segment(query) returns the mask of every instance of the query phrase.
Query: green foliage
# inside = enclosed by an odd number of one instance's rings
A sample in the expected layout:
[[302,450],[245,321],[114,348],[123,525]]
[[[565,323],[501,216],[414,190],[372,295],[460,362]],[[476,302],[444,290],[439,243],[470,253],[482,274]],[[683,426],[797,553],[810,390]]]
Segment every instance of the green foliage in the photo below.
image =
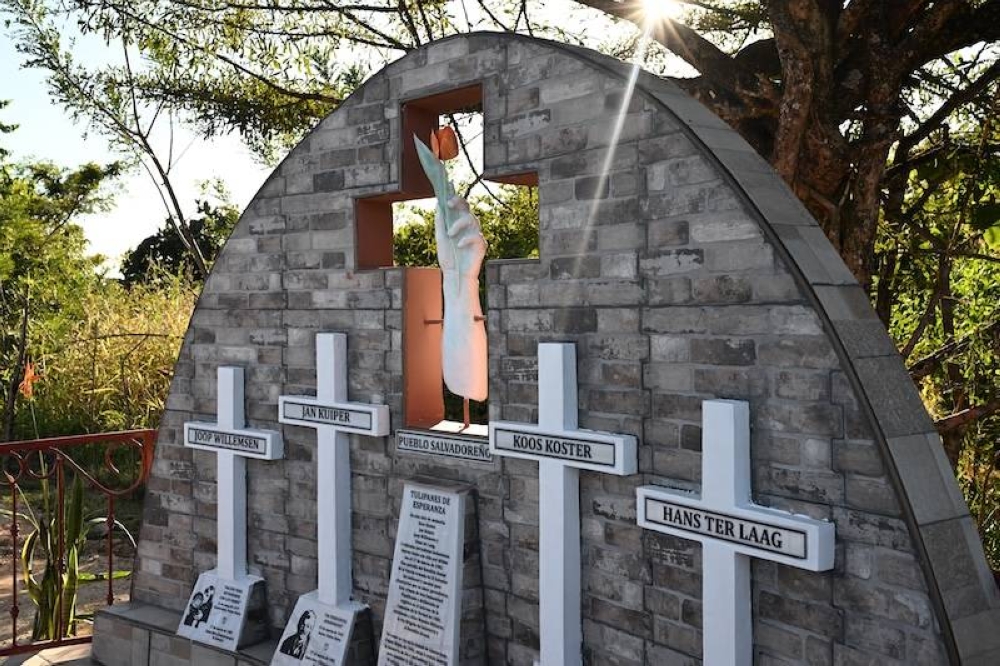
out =
[[970,122],[953,129],[946,143],[930,141],[921,146],[915,167],[909,172],[906,193],[896,215],[884,218],[876,251],[880,261],[878,292],[892,294],[890,331],[914,369],[925,404],[938,420],[946,451],[951,459],[973,515],[979,525],[986,553],[994,568],[1000,569],[1000,469],[1000,306],[1000,257],[995,244],[1000,225],[1000,167],[996,161],[1000,146],[1000,134],[991,123]]
[[[11,133],[16,129],[16,125],[11,125],[0,122],[0,137],[5,134]],[[0,145],[0,165],[2,165],[10,153]],[[10,100],[6,100],[0,99],[0,112],[10,104]],[[2,166],[0,166],[0,173],[2,173]]]
[[44,379],[38,383],[30,407],[18,410],[15,432],[18,438],[157,427],[182,339],[197,297],[198,287],[182,277],[154,269],[155,279],[127,288],[116,281],[104,280],[78,296],[74,304],[82,313],[69,325],[57,328],[41,328],[33,343],[34,355],[42,369]]
[[[20,439],[155,426],[162,410],[172,368],[194,301],[193,287],[176,276],[164,275],[154,286],[140,285],[130,289],[99,274],[102,257],[87,254],[82,229],[73,222],[78,215],[101,211],[107,203],[103,185],[119,173],[119,165],[85,165],[72,171],[45,163],[11,163],[0,156],[0,394],[3,400],[2,439]],[[122,523],[87,513],[82,477],[72,474],[62,507],[55,500],[52,461],[40,456],[33,471],[44,478],[34,482],[22,474],[20,513],[2,512],[29,527],[19,555],[23,584],[36,608],[31,639],[42,640],[75,633],[78,620],[77,597],[81,584],[108,578],[81,570],[81,554],[92,528],[99,525],[122,531],[134,548],[134,541]],[[18,391],[25,363],[29,358],[42,375],[31,398]],[[118,570],[109,575],[121,579],[130,573]],[[77,455],[83,460],[95,452],[80,450]],[[122,470],[129,461],[116,459],[115,464]]]
[[20,164],[0,162],[0,397],[3,407],[0,417],[0,439],[10,437],[17,390],[25,362],[35,355],[30,341],[44,331],[50,336],[66,330],[84,314],[79,298],[101,282],[97,272],[102,258],[86,255],[86,242],[81,228],[71,222],[76,216],[102,210],[108,201],[102,192],[103,185],[119,173],[119,165],[100,166],[88,164],[74,170],[61,169],[47,163]]
[[[186,249],[173,226],[166,224],[153,235],[143,240],[136,249],[128,253],[123,261],[121,269],[125,285],[129,286],[144,282],[164,272],[174,275],[197,275],[196,267],[190,253]],[[239,212],[234,205],[226,203],[215,205],[208,201],[198,200],[197,205],[198,216],[188,221],[192,235],[201,248],[207,261],[213,261],[232,231],[239,217]]]
[[[479,218],[483,234],[488,246],[485,260],[538,257],[538,205],[537,190],[533,188],[509,186],[500,186],[496,199],[483,195],[470,199],[470,206],[475,215]],[[394,233],[394,262],[401,266],[430,266],[437,265],[433,210],[412,210],[420,220],[399,226]]]
[[[0,510],[3,515],[26,523],[31,526],[20,551],[20,567],[23,583],[35,607],[31,638],[34,642],[75,635],[77,622],[81,619],[77,614],[77,601],[79,589],[82,584],[107,581],[107,574],[92,574],[81,570],[80,557],[92,528],[108,525],[108,517],[85,516],[84,486],[80,476],[73,473],[61,512],[55,497],[51,480],[52,472],[51,463],[38,453],[39,475],[43,477],[34,504],[20,487],[24,511],[14,514],[8,510]],[[135,540],[122,523],[115,520],[112,527],[121,531],[134,548]],[[110,572],[111,578],[127,578],[130,571],[119,570]],[[63,549],[62,574],[58,568],[61,543]]]
[[[20,439],[154,426],[158,422],[174,361],[196,297],[193,285],[154,266],[147,273],[160,276],[155,286],[138,285],[130,289],[99,274],[102,258],[88,254],[82,229],[73,222],[78,215],[101,211],[108,203],[102,187],[120,172],[117,164],[101,167],[90,163],[72,171],[44,163],[20,164],[0,161],[0,398],[3,406],[0,439]],[[42,375],[30,400],[18,392],[25,363],[30,359]],[[210,231],[218,238],[235,213],[224,206],[212,209]]]

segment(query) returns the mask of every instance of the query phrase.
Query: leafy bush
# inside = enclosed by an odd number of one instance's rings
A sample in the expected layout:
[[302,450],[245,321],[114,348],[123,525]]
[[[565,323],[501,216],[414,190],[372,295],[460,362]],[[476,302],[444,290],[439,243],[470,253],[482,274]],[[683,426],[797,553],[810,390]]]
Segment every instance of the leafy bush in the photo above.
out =
[[[166,275],[197,275],[195,263],[190,252],[185,249],[178,233],[170,224],[164,224],[156,233],[143,240],[138,247],[127,254],[123,260],[121,268],[125,285],[130,286],[140,283],[146,283],[156,277]],[[191,233],[208,262],[213,261],[233,229],[239,217],[239,210],[227,200],[228,195],[223,191],[218,197],[221,203],[204,200],[197,200],[197,217],[188,221]]]

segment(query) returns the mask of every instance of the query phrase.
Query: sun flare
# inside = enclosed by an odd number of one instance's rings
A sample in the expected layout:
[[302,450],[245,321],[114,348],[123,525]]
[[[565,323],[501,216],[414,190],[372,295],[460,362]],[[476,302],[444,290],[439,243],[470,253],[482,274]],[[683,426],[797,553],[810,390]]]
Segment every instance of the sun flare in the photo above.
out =
[[660,21],[669,18],[676,18],[679,14],[681,9],[680,3],[675,0],[642,0],[643,11],[647,19],[655,21]]

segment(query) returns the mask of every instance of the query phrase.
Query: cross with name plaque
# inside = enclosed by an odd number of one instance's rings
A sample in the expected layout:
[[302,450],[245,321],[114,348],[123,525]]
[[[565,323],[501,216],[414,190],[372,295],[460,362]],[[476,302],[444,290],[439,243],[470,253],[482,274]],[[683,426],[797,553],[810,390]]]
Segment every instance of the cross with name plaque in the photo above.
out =
[[217,423],[189,422],[184,424],[184,447],[217,452],[217,569],[200,574],[177,634],[231,651],[267,637],[266,614],[260,615],[264,602],[263,579],[247,574],[247,509],[246,458],[273,460],[283,457],[283,444],[280,432],[245,428],[243,368],[222,366],[217,370]]
[[699,494],[657,486],[642,486],[637,489],[637,518],[641,527],[702,543],[703,612],[705,619],[703,633],[703,663],[712,666],[749,666],[753,663],[750,558],[764,559],[812,571],[826,571],[834,566],[835,529],[834,524],[754,504],[751,499],[749,406],[745,401],[709,400],[703,402],[702,490]]
[[272,665],[308,663],[340,665],[343,661],[349,644],[355,614],[364,606],[352,602],[351,477],[349,433],[379,437],[389,435],[389,406],[348,402],[347,379],[347,335],[342,333],[318,333],[316,337],[317,396],[279,396],[279,422],[314,428],[317,432],[317,533],[318,589],[299,598],[272,661]]
[[540,343],[538,349],[539,424],[535,425],[512,422],[489,422],[490,449],[494,454],[537,461],[539,465],[539,583],[540,663],[544,666],[576,666],[582,663],[581,579],[579,473],[581,469],[623,476],[634,474],[637,469],[636,437],[588,430],[578,428],[576,350],[573,343]]

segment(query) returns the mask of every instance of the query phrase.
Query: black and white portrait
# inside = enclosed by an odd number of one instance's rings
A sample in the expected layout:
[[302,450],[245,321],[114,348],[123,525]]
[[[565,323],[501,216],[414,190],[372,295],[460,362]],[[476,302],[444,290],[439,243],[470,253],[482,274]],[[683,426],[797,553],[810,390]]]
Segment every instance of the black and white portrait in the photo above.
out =
[[196,592],[192,595],[188,608],[184,615],[183,624],[187,626],[199,627],[203,622],[207,621],[212,609],[214,593],[214,586],[209,586],[203,590]]
[[311,632],[315,622],[315,612],[311,610],[307,610],[300,615],[297,625],[296,633],[283,640],[279,648],[280,653],[296,659],[302,659],[305,655],[308,645]]

